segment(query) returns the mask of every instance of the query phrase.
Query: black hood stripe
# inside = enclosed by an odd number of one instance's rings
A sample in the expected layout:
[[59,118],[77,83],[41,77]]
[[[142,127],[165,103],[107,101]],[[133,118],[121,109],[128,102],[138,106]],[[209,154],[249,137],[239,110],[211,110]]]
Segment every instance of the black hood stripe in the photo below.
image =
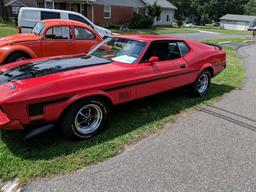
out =
[[93,56],[89,56],[83,55],[85,56],[71,56],[63,58],[57,58],[48,60],[44,60],[22,65],[11,69],[0,74],[0,85],[11,81],[28,79],[53,74],[60,72],[73,70],[81,68],[89,67],[111,63],[112,62],[106,59]]

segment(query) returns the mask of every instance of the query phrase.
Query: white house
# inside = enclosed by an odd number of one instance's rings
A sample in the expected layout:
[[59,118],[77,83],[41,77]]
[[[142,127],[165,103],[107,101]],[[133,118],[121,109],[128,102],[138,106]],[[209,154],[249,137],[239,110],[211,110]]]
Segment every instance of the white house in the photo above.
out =
[[162,9],[161,15],[160,16],[155,18],[154,23],[154,25],[160,26],[164,26],[172,25],[174,18],[174,14],[177,9],[173,4],[166,0],[143,0],[146,4],[147,5],[152,5],[156,2]]
[[242,15],[228,14],[220,18],[220,27],[225,29],[236,30],[248,30],[249,26],[256,21],[256,16]]

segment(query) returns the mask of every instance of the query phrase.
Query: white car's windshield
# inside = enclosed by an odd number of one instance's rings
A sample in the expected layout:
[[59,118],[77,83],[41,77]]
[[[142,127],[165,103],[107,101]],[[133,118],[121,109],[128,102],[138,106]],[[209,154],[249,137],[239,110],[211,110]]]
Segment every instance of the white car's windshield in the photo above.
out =
[[112,61],[116,61],[129,64],[136,63],[143,51],[146,45],[146,43],[144,42],[133,40],[121,38],[114,37],[110,37],[106,39],[105,40],[105,41],[98,45],[98,46],[88,53],[88,55],[90,55],[103,58],[108,59]]
[[37,34],[35,35],[40,35],[40,34],[44,28],[45,26],[46,25],[42,22],[38,22],[34,27],[32,31],[32,33]]

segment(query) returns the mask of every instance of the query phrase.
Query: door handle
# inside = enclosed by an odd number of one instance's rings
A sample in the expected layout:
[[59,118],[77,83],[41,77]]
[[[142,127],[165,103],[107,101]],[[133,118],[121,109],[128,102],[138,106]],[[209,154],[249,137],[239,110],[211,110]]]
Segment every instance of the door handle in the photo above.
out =
[[182,64],[181,63],[180,68],[185,69],[183,68],[187,68],[187,65],[186,64]]

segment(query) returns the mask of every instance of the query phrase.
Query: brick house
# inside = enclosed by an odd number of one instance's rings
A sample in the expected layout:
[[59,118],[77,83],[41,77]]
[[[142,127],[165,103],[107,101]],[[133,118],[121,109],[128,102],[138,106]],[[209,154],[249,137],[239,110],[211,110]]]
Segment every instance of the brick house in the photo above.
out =
[[123,23],[129,23],[131,20],[134,12],[142,14],[146,14],[146,9],[148,5],[152,5],[155,2],[162,7],[162,12],[160,17],[155,18],[154,25],[171,25],[173,21],[174,17],[174,13],[177,8],[166,0],[37,0],[37,6],[39,7],[60,9],[65,10],[69,10],[78,12],[82,14],[91,20],[96,24],[101,25],[115,25]]
[[6,16],[9,17],[17,17],[19,12],[19,9],[22,7],[35,7],[37,6],[36,1],[37,0],[4,0],[5,12]]

